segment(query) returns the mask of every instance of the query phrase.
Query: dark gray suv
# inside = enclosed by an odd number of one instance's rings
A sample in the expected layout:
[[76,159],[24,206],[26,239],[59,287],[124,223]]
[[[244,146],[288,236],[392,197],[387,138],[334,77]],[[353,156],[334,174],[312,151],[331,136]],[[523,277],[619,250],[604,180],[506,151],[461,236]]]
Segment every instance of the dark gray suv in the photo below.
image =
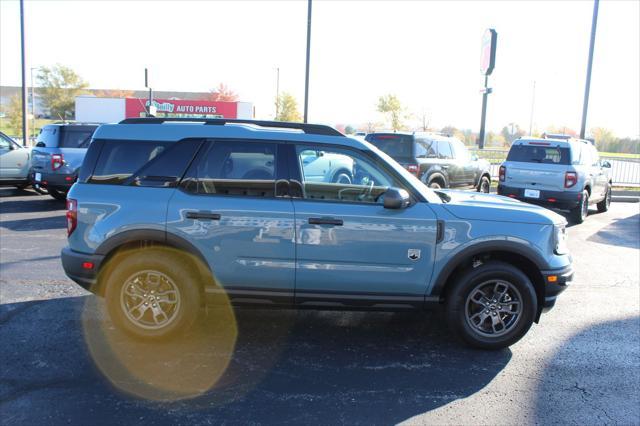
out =
[[471,154],[462,142],[455,138],[428,133],[370,133],[364,139],[394,159],[428,186],[435,189],[446,188],[453,188],[476,189],[480,192],[489,193],[491,182],[490,165],[486,160],[481,160],[476,156]]

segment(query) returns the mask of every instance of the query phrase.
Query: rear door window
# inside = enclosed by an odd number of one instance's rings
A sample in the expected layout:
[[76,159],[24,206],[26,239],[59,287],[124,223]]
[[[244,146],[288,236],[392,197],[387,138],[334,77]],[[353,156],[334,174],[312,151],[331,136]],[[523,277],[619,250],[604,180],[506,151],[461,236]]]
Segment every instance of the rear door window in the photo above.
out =
[[451,147],[448,141],[437,141],[438,151],[438,158],[443,159],[452,159],[453,157]]
[[416,139],[415,149],[417,158],[437,158],[436,142],[432,140],[422,139]]
[[192,167],[188,174],[189,178],[184,187],[187,191],[200,194],[217,195],[228,195],[258,197],[275,197],[275,185],[277,173],[276,154],[279,145],[274,143],[235,141],[214,141],[209,143],[209,147],[203,149],[198,161]]
[[539,146],[533,145],[514,145],[510,150],[506,161],[536,163],[570,165],[570,152],[569,148],[563,147]]
[[370,134],[365,137],[365,140],[371,143],[391,157],[394,158],[409,158],[413,157],[413,143],[414,137],[411,135],[387,134]]

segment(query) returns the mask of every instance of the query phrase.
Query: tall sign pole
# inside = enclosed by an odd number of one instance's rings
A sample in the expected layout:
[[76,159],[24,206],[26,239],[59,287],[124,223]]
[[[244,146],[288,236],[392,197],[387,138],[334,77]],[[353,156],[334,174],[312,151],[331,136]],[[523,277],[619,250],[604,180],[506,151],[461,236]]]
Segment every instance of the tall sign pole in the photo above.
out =
[[21,41],[21,61],[22,83],[22,126],[23,146],[26,146],[29,138],[29,133],[27,115],[27,92],[26,79],[25,48],[24,25],[24,0],[20,0],[20,19]]
[[304,114],[303,119],[304,123],[308,123],[308,103],[309,81],[310,55],[311,29],[312,5],[312,0],[308,0],[308,7],[307,30],[307,35],[306,58],[306,64],[305,85],[304,108]]
[[586,78],[582,117],[580,134],[580,138],[584,139],[585,135],[587,114],[589,98],[592,68],[593,56],[595,40],[597,21],[599,4],[599,0],[594,0],[594,7],[593,11],[590,44]]
[[478,145],[480,149],[484,149],[485,137],[485,130],[486,114],[488,95],[492,93],[492,89],[488,87],[488,77],[492,72],[495,66],[495,62],[497,39],[497,32],[493,29],[487,29],[484,34],[482,39],[481,60],[480,68],[482,76],[484,74],[484,88],[480,91],[483,95],[480,131],[478,139]]

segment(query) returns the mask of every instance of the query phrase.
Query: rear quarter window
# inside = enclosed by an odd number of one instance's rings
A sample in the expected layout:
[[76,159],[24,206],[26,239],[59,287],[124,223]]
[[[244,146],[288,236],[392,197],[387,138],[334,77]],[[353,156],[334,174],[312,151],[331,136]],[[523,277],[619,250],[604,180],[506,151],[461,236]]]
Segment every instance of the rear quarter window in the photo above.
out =
[[548,164],[553,164],[568,165],[571,163],[570,158],[570,151],[568,147],[555,147],[547,146],[525,145],[514,145],[510,150],[506,161]]
[[388,155],[393,158],[403,158],[413,157],[414,153],[413,150],[413,136],[409,135],[399,135],[395,134],[383,135],[370,134],[365,137],[365,140],[369,142]]
[[171,142],[119,140],[121,141],[105,140],[102,147],[89,183],[108,184],[122,184],[130,178],[137,172],[157,157],[164,153],[173,143]]

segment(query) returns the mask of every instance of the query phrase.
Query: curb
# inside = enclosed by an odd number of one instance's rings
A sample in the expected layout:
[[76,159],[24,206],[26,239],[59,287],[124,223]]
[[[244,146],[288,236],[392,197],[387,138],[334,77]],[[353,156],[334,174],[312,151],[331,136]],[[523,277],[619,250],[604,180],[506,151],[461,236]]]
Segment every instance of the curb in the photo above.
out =
[[640,203],[640,197],[638,196],[617,196],[612,194],[612,202],[633,203]]

